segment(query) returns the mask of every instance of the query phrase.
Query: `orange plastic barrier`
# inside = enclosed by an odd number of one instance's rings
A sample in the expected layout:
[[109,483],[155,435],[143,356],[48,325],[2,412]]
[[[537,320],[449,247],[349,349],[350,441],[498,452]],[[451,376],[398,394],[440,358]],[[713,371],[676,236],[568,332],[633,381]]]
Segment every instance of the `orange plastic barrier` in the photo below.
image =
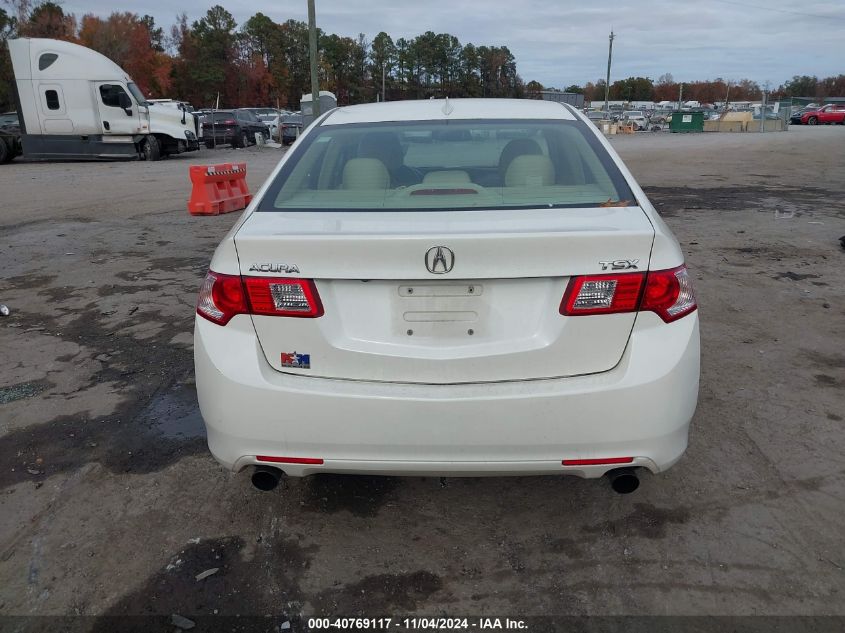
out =
[[191,215],[216,215],[244,209],[252,199],[252,195],[249,191],[246,182],[246,163],[230,164],[207,165],[190,166],[190,179],[192,183],[192,193],[187,206]]

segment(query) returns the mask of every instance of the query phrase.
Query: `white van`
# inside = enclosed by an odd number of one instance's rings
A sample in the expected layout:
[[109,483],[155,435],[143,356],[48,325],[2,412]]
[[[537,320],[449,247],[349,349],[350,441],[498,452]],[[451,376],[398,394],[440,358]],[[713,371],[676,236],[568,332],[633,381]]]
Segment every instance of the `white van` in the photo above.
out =
[[196,120],[193,115],[184,110],[149,102],[129,76],[117,65],[102,54],[82,46],[58,40],[34,38],[21,38],[8,41],[15,80],[15,95],[20,116],[21,138],[24,156],[39,159],[61,158],[92,159],[136,159],[157,160],[163,156],[199,149]]

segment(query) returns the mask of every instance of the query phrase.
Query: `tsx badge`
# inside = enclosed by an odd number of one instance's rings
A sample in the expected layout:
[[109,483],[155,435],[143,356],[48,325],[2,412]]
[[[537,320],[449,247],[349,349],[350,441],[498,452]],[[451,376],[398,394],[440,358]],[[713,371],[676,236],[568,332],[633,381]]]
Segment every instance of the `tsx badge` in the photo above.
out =
[[619,260],[605,261],[599,261],[602,270],[622,270],[637,269],[638,265],[639,259],[628,260],[624,259]]

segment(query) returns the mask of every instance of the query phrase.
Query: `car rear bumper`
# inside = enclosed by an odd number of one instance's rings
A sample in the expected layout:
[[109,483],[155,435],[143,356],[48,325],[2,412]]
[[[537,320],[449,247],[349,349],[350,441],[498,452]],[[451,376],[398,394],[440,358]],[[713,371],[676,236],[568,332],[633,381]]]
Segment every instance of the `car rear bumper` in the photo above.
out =
[[234,138],[238,138],[240,135],[240,130],[227,128],[228,129],[216,129],[213,134],[211,128],[203,128],[203,141],[213,141],[222,144],[231,142]]
[[[292,477],[320,472],[437,475],[571,474],[595,478],[620,465],[641,466],[658,473],[673,465],[686,449],[689,424],[696,407],[699,375],[698,312],[667,325],[652,313],[640,313],[621,362],[611,371],[577,377],[479,384],[425,385],[349,381],[295,376],[276,371],[267,364],[248,315],[237,315],[223,328],[197,316],[195,331],[195,360],[198,398],[213,456],[226,467],[237,471],[249,465],[264,463],[258,456],[319,460],[323,463],[273,463]],[[632,463],[564,466],[562,460],[602,459],[631,456]]]

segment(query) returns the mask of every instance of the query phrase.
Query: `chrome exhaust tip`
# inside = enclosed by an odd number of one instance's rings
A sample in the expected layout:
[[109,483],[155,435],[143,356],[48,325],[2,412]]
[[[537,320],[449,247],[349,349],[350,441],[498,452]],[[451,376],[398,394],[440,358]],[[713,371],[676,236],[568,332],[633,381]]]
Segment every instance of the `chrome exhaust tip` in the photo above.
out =
[[620,468],[612,470],[607,473],[612,489],[619,494],[629,494],[635,491],[639,486],[639,479],[634,468]]
[[264,492],[268,492],[274,490],[278,485],[284,473],[278,468],[267,466],[256,466],[251,476],[251,484],[257,489]]

